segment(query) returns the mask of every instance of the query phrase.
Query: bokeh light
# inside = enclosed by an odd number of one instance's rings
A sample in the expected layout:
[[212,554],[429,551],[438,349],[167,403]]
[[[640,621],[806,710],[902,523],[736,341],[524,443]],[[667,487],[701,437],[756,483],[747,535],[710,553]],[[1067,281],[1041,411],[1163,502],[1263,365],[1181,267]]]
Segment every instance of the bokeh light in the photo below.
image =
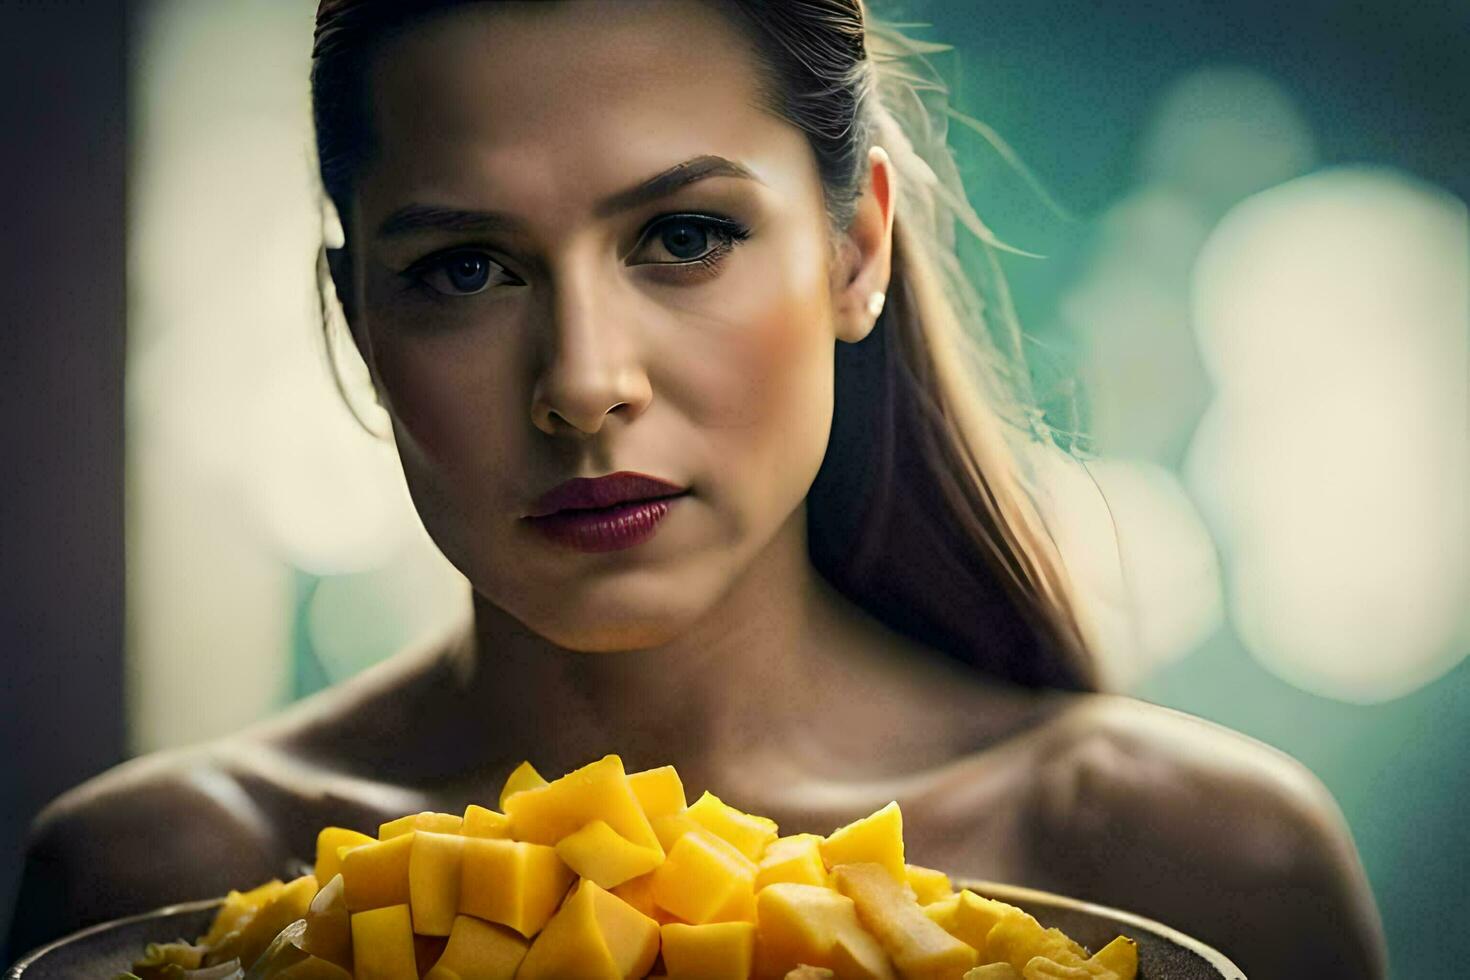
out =
[[1226,552],[1230,611],[1243,642],[1265,667],[1307,691],[1360,703],[1398,698],[1445,673],[1467,653],[1465,596],[1470,589],[1470,553],[1467,549],[1467,340],[1470,336],[1470,237],[1464,204],[1439,189],[1387,170],[1339,169],[1315,173],[1256,195],[1229,213],[1200,254],[1195,280],[1195,311],[1201,352],[1216,394],[1190,452],[1188,480]]

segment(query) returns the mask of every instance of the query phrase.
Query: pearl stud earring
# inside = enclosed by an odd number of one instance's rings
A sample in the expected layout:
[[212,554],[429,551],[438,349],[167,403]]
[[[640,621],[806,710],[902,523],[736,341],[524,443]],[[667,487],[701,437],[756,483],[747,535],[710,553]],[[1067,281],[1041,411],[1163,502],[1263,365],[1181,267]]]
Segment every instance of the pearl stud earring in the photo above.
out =
[[886,298],[885,293],[880,291],[875,291],[868,297],[867,310],[869,316],[876,319],[881,313],[884,307]]

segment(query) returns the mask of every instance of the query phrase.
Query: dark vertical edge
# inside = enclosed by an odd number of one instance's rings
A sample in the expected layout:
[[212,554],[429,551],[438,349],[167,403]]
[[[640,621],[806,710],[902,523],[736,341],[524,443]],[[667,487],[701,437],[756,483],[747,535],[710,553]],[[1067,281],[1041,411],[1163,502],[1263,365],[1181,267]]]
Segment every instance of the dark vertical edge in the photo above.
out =
[[9,922],[28,824],[45,803],[69,787],[122,760],[125,749],[124,682],[124,392],[126,293],[128,46],[135,5],[117,0],[76,0],[66,3],[0,3],[0,194],[0,437],[0,822],[0,932]]

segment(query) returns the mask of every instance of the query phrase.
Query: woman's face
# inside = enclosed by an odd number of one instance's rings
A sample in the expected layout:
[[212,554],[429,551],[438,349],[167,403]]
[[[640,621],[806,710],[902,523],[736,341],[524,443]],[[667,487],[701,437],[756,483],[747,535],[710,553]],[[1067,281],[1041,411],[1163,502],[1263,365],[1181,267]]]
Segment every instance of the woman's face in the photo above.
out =
[[[778,533],[795,528],[827,444],[833,406],[834,296],[821,189],[812,151],[798,129],[758,108],[752,59],[734,25],[705,3],[618,4],[575,2],[472,4],[419,25],[380,50],[369,88],[377,150],[360,175],[351,217],[353,328],[390,416],[412,496],[432,538],[481,595],[538,633],[570,649],[605,650],[654,645],[671,639],[719,600]],[[553,542],[525,520],[539,496],[565,480],[622,471],[650,474],[691,491],[673,502],[654,536],[633,547],[593,554]],[[655,199],[626,192],[690,160],[717,167]]]

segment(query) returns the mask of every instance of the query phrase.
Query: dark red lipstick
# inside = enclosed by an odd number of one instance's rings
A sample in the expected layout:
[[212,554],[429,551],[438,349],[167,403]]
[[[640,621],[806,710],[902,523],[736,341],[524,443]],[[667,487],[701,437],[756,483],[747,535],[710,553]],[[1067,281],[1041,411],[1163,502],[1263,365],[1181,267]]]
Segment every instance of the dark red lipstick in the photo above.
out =
[[566,481],[539,497],[523,520],[551,540],[583,552],[606,552],[630,547],[650,539],[677,499],[688,494],[688,488],[639,473],[620,472],[598,478],[578,478]]

